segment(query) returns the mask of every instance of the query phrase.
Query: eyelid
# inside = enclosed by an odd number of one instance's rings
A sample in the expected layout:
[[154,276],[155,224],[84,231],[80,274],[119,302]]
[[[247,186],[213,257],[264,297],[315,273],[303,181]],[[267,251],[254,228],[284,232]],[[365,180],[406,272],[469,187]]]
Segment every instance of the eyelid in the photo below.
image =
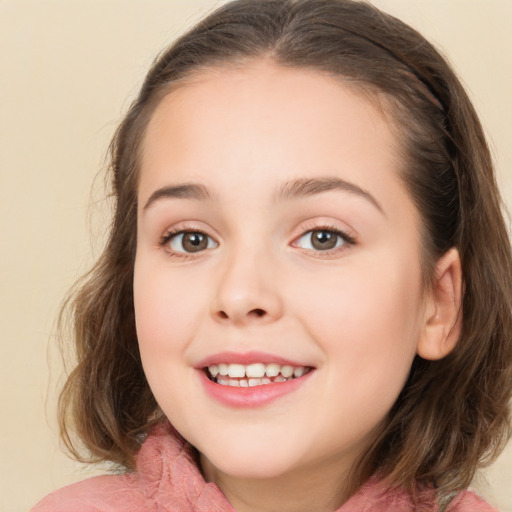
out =
[[[298,234],[294,236],[290,246],[300,249],[305,252],[320,257],[326,257],[338,255],[358,243],[356,233],[351,229],[347,227],[343,227],[336,225],[332,221],[312,220],[301,224],[297,230]],[[332,233],[341,237],[345,241],[342,244],[331,249],[321,250],[310,248],[301,248],[298,244],[301,239],[309,233],[315,232],[316,231],[324,231]]]
[[[212,234],[212,230],[201,227],[194,222],[190,223],[186,222],[180,222],[165,231],[159,240],[157,245],[167,251],[170,255],[185,258],[200,256],[205,252],[216,248],[220,245],[219,238],[216,234]],[[341,237],[345,241],[340,246],[330,249],[323,250],[303,248],[303,251],[326,256],[343,252],[351,246],[358,244],[357,235],[354,230],[347,226],[341,226],[331,219],[320,219],[307,220],[301,224],[294,230],[295,234],[290,245],[293,247],[301,249],[298,245],[299,240],[310,232],[319,231],[325,231],[333,233]],[[207,237],[214,244],[213,248],[208,242],[209,246],[196,252],[180,251],[172,249],[169,243],[174,237],[186,233],[199,233]]]
[[207,236],[212,239],[215,238],[208,234],[205,230],[197,228],[172,228],[164,232],[160,239],[160,242],[163,243],[167,242],[168,240],[181,234],[190,233],[198,233]]
[[305,231],[299,236],[294,239],[294,243],[306,236],[308,233],[321,232],[326,232],[334,234],[338,236],[344,240],[346,244],[354,245],[356,243],[354,239],[349,235],[343,231],[339,229],[335,228],[323,227],[312,229]]
[[339,234],[344,237],[347,241],[354,245],[358,244],[358,233],[352,228],[346,224],[332,219],[333,218],[318,218],[314,219],[311,219],[301,223],[298,226],[294,231],[293,240],[296,240],[308,232],[313,231],[328,231]]
[[[180,224],[166,230],[159,240],[158,246],[162,248],[172,256],[184,258],[197,257],[204,253],[205,251],[214,249],[219,246],[219,242],[216,237],[211,235],[203,228],[192,225],[184,225],[180,223]],[[214,247],[206,247],[205,249],[195,252],[182,251],[174,249],[170,246],[170,242],[176,237],[183,234],[187,234],[188,233],[195,233],[202,234],[214,243]],[[207,245],[211,245],[209,241]]]
[[[346,239],[341,233],[328,230],[310,230],[301,236],[296,242],[296,246],[303,249],[312,251],[317,252],[327,253],[336,250],[349,243]],[[335,243],[334,247],[326,249],[315,248],[313,239],[316,233],[327,233],[335,237]],[[306,246],[302,245],[306,243]]]
[[[210,236],[204,233],[197,231],[181,231],[171,235],[166,238],[168,238],[167,243],[173,252],[188,253],[201,252],[205,250],[214,248],[218,246],[217,242]],[[206,247],[200,251],[188,251],[184,250],[182,251],[172,246],[173,242],[177,240],[181,237],[183,245],[183,237],[189,234],[200,235],[204,236],[207,240],[206,241]]]
[[202,221],[201,221],[192,218],[171,223],[166,226],[162,226],[161,233],[163,233],[160,237],[160,242],[178,234],[187,232],[200,233],[210,237],[218,243],[220,236],[210,225]]

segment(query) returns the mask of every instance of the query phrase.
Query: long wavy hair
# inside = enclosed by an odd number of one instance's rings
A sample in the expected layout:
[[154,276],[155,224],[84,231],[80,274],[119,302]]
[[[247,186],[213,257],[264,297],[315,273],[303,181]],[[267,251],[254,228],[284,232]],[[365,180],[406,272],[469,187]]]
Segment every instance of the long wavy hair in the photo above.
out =
[[349,0],[237,0],[217,9],[158,56],[116,133],[110,147],[110,167],[115,209],[106,248],[93,269],[78,283],[61,314],[61,335],[70,321],[77,360],[61,394],[59,414],[63,439],[73,454],[81,460],[108,460],[132,470],[141,438],[162,416],[144,375],[136,336],[132,286],[136,239],[137,183],[142,140],[149,120],[162,98],[200,70],[268,58],[281,66],[315,70],[348,81],[372,98],[384,98],[384,108],[399,139],[403,166],[399,173],[420,214],[422,227],[422,266],[426,283],[432,282],[435,261],[453,246],[460,252],[463,271],[462,333],[454,352],[438,362],[415,358],[408,381],[384,423],[383,430],[359,462],[355,486],[377,470],[392,483],[412,490],[420,483],[436,489],[441,500],[468,486],[477,467],[493,460],[511,434],[509,401],[512,393],[512,275],[511,252],[490,154],[478,117],[454,72],[433,46],[409,26],[364,2]]

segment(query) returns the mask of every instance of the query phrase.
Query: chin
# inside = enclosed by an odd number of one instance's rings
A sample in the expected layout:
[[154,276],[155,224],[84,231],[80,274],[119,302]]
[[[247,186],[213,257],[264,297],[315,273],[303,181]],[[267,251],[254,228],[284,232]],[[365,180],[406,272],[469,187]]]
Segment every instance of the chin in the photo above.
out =
[[[234,478],[247,479],[258,479],[275,478],[285,474],[298,465],[299,461],[297,457],[297,447],[287,446],[271,441],[267,443],[253,439],[238,443],[222,443],[220,440],[202,450],[201,446],[197,447],[201,453],[201,463],[204,464],[204,458],[217,470]],[[279,445],[281,449],[276,449]]]
[[281,460],[265,455],[260,457],[254,457],[250,459],[246,457],[232,457],[208,458],[211,465],[217,470],[233,478],[248,480],[255,479],[268,479],[280,477],[288,472],[295,466],[293,461],[287,460]]

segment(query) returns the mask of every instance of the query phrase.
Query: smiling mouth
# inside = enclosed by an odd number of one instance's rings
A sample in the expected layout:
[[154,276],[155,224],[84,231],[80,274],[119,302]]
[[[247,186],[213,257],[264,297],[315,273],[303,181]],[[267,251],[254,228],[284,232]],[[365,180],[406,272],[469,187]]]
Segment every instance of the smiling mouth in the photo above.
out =
[[265,364],[261,363],[255,363],[247,365],[239,364],[227,364],[222,363],[211,365],[205,368],[206,374],[210,380],[220,385],[235,387],[252,387],[285,382],[290,381],[303,376],[311,371],[311,367],[302,366],[280,365],[276,363]]

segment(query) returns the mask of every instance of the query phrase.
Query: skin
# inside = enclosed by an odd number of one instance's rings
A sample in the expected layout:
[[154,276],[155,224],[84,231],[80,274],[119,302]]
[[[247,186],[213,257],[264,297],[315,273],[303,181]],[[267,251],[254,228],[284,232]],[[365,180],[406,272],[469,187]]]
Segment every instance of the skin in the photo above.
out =
[[[453,327],[460,275],[457,254],[452,251],[438,267],[438,282],[429,293],[423,289],[420,261],[419,215],[398,174],[401,167],[395,131],[375,104],[343,83],[308,70],[284,69],[264,59],[240,67],[205,71],[164,98],[151,119],[144,139],[139,188],[138,237],[134,279],[135,312],[141,355],[148,381],[160,406],[179,432],[198,449],[205,478],[218,484],[237,511],[333,511],[349,498],[348,481],[351,467],[366,448],[402,389],[416,353],[432,358],[442,357],[454,346]],[[240,409],[221,404],[205,393],[195,368],[203,358],[225,351],[243,353],[254,350],[288,358],[315,369],[299,388],[264,406]],[[345,187],[304,195],[284,194],[285,183],[314,179],[343,181]],[[179,235],[168,241],[170,231],[203,231],[209,238],[205,250],[187,254]],[[336,238],[337,247],[328,251],[312,248],[309,235],[313,230],[337,230],[349,236]],[[209,196],[171,197],[161,190],[190,182],[204,187]]]

